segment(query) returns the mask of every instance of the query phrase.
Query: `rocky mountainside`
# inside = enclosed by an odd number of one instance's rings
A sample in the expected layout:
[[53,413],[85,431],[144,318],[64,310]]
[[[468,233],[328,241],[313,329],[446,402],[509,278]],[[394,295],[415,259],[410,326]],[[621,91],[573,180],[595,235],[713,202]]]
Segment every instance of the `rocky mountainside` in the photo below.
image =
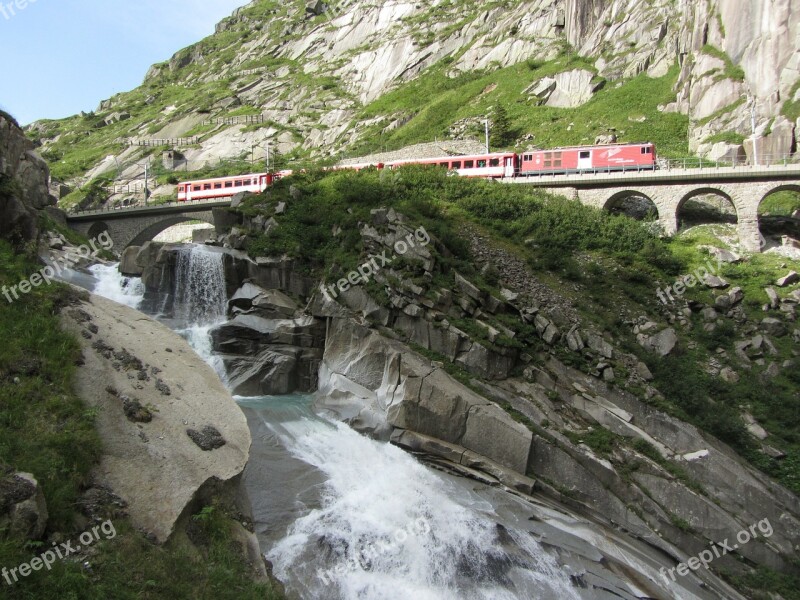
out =
[[[499,0],[487,3],[447,2],[416,3],[394,0],[337,3],[255,0],[219,24],[215,34],[150,69],[141,88],[104,100],[94,113],[60,121],[34,123],[29,129],[60,178],[80,184],[102,174],[124,181],[140,177],[142,157],[157,148],[180,151],[179,167],[191,170],[226,159],[264,157],[267,148],[294,159],[352,153],[367,146],[371,150],[479,132],[473,125],[496,103],[511,105],[519,145],[589,142],[612,126],[631,141],[636,137],[653,137],[668,154],[699,153],[716,158],[742,157],[751,150],[744,142],[751,133],[750,111],[740,110],[748,101],[754,106],[761,156],[792,153],[800,100],[797,8],[788,0],[735,2],[657,0],[647,3],[618,0]],[[617,93],[629,96],[594,122],[591,99],[614,98]],[[658,83],[663,92],[630,102],[642,90],[626,85],[642,77]],[[542,135],[543,121],[555,123],[549,135]],[[669,128],[651,126],[653,120],[671,124]]]
[[[786,406],[796,394],[797,330],[793,315],[800,290],[781,292],[766,318],[751,306],[756,296],[737,287],[665,308],[652,299],[647,266],[585,257],[575,273],[554,276],[557,269],[539,267],[510,235],[498,241],[498,222],[447,222],[437,208],[423,204],[430,181],[387,182],[374,173],[342,173],[282,181],[265,195],[239,200],[228,214],[232,227],[211,244],[222,246],[229,297],[227,322],[211,331],[213,347],[226,366],[235,394],[280,394],[317,391],[318,406],[360,431],[413,451],[440,467],[519,494],[543,496],[634,538],[679,562],[759,521],[776,525],[769,538],[741,546],[735,555],[720,557],[712,569],[751,597],[754,573],[798,575],[793,561],[800,535],[795,453],[779,440],[777,421],[792,429],[786,411],[766,425],[747,411],[758,407],[750,384],[767,387]],[[175,264],[182,247],[152,243],[127,251],[123,271],[142,275],[150,303],[168,311],[175,292]],[[486,214],[472,204],[482,185],[443,177],[436,198],[457,198],[445,209]],[[394,262],[347,288],[350,248],[361,262],[380,255]],[[697,573],[709,592],[725,599],[742,597],[709,572]],[[636,597],[678,597],[645,575]],[[514,191],[494,191],[484,200],[509,212]],[[351,193],[338,203],[328,196],[326,215],[308,216],[331,189]],[[323,244],[314,244],[316,227],[332,240],[327,246],[337,260],[317,260]],[[779,484],[759,469],[773,460],[788,475]],[[599,297],[593,279],[608,285]],[[674,382],[676,372],[695,393]],[[662,262],[651,247],[648,260]],[[397,257],[401,242],[409,248]],[[615,316],[603,322],[605,309]]]

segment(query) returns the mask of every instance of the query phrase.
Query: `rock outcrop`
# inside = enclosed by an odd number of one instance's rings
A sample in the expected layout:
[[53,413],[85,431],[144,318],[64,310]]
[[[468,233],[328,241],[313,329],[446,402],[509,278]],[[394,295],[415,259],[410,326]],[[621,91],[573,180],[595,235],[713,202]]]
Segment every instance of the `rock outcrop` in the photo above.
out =
[[[214,483],[236,490],[239,476],[247,463],[251,440],[245,417],[212,369],[199,358],[184,339],[164,326],[131,309],[92,295],[89,300],[64,312],[63,326],[81,341],[84,364],[76,372],[77,392],[88,406],[98,410],[97,428],[106,450],[93,475],[96,484],[111,490],[126,503],[131,522],[162,543],[169,538],[178,520],[203,489]],[[134,402],[150,414],[150,419],[128,419],[125,414]],[[206,447],[199,447],[187,431],[207,432],[197,439],[212,442]],[[209,434],[211,430],[219,434],[219,439]]]
[[33,151],[34,145],[26,136],[16,123],[0,113],[0,237],[19,243],[35,240],[38,236],[40,212],[55,205],[57,201],[49,194],[49,169],[44,160]]

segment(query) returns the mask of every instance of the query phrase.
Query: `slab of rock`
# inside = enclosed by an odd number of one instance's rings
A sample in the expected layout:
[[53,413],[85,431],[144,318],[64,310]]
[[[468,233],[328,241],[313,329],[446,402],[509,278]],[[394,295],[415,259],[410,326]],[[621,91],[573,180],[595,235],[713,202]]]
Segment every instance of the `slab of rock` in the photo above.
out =
[[759,424],[751,414],[747,413],[743,413],[742,417],[745,423],[747,429],[750,434],[760,440],[766,439],[769,435],[765,429]]
[[780,287],[786,287],[800,281],[800,274],[794,271],[792,271],[785,276],[777,280],[776,285]]
[[[90,408],[99,408],[96,425],[106,451],[92,476],[97,483],[111,490],[125,502],[133,525],[149,533],[161,544],[169,538],[177,520],[202,486],[213,479],[228,483],[242,472],[248,459],[251,438],[245,417],[212,368],[201,359],[181,336],[139,312],[97,296],[90,296],[90,300],[80,307],[100,329],[104,348],[125,349],[129,355],[160,371],[160,381],[172,390],[171,396],[164,396],[156,387],[156,377],[149,381],[128,378],[128,371],[114,369],[115,356],[91,348],[92,342],[81,338],[82,324],[66,315],[62,319],[63,326],[78,338],[83,348],[84,364],[76,373],[76,392]],[[120,399],[106,391],[105,386],[112,387],[121,395],[135,396],[140,403],[157,409],[150,423],[131,423],[119,408]],[[200,430],[212,422],[226,441],[224,446],[212,452],[204,452],[186,434],[186,428]]]
[[476,286],[457,273],[455,273],[455,282],[457,289],[477,302],[482,303],[485,294]]
[[678,337],[674,329],[668,328],[652,336],[647,336],[643,334],[637,335],[637,341],[644,347],[662,357],[670,354],[678,343]]
[[613,346],[602,337],[594,333],[589,332],[585,335],[588,347],[607,359],[613,358]]
[[730,284],[725,280],[720,277],[713,275],[708,275],[703,279],[703,283],[708,287],[716,289],[723,289],[728,288]]
[[775,309],[779,307],[780,303],[780,299],[776,291],[772,287],[764,288],[769,300],[769,304],[770,308]]
[[731,264],[740,262],[742,260],[740,256],[733,252],[719,248],[710,246],[704,246],[702,247],[708,249],[709,253],[717,259],[718,261]]
[[128,246],[122,253],[119,265],[119,270],[121,274],[127,276],[138,277],[142,275],[144,270],[137,262],[137,257],[142,248],[138,246]]
[[780,320],[773,318],[764,318],[761,323],[761,329],[763,330],[768,334],[777,337],[781,337],[786,335],[788,331],[786,325]]

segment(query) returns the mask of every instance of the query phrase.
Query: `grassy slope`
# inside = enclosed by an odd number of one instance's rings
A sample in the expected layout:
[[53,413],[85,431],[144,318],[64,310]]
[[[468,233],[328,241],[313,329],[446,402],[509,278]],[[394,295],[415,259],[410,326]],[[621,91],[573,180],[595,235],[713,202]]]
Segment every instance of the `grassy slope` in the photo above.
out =
[[[641,75],[618,86],[608,85],[597,93],[593,99],[581,107],[566,109],[537,106],[522,92],[532,83],[543,77],[576,68],[595,71],[587,60],[571,54],[565,54],[553,61],[545,63],[526,62],[490,72],[470,72],[451,79],[447,74],[447,60],[431,68],[419,78],[383,96],[363,109],[356,121],[383,115],[415,115],[405,126],[382,136],[379,131],[387,124],[378,125],[362,137],[366,140],[348,153],[355,155],[385,148],[391,150],[410,144],[446,137],[449,126],[460,119],[490,115],[492,107],[499,102],[507,108],[516,135],[534,134],[533,145],[544,147],[593,143],[596,136],[614,127],[622,141],[654,141],[663,156],[688,156],[688,118],[682,115],[658,112],[657,106],[674,100],[673,87],[679,74],[676,66],[663,78],[654,79]],[[482,132],[475,130],[476,137],[482,138]]]
[[[75,539],[86,527],[85,519],[76,513],[76,502],[102,452],[102,444],[94,428],[95,413],[87,409],[73,391],[73,375],[80,346],[59,328],[57,312],[75,298],[75,292],[63,285],[42,286],[12,305],[0,296],[0,330],[4,342],[0,350],[0,468],[33,473],[42,487],[50,516],[47,535],[59,535],[62,540]],[[186,542],[171,542],[162,548],[151,544],[123,518],[113,520],[118,536],[92,547],[91,570],[84,569],[79,561],[72,560],[56,563],[51,572],[38,571],[11,587],[0,579],[0,598],[39,600],[43,598],[122,599],[191,598],[272,599],[281,597],[268,586],[251,582],[240,554],[231,547],[230,518],[220,509],[203,512],[199,524],[209,541],[206,547],[198,548]],[[0,285],[15,285],[41,267],[0,239]],[[7,537],[7,532],[0,530],[0,565],[10,569],[28,561],[51,545],[43,542],[24,542]]]

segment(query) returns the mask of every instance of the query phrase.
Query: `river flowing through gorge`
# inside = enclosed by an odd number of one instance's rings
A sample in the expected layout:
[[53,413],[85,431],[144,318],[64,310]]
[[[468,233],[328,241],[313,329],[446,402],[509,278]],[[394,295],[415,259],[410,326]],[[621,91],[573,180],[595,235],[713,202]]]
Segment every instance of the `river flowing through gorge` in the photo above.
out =
[[[286,396],[236,397],[250,424],[253,444],[244,480],[262,550],[291,597],[307,599],[424,600],[587,599],[626,598],[717,598],[688,579],[671,587],[659,579],[659,556],[641,543],[611,533],[547,500],[526,498],[441,470],[391,444],[373,440],[315,410],[318,400],[313,395],[298,394]],[[201,246],[183,247],[175,271],[174,306],[169,314],[152,315],[188,339],[197,352],[226,380],[223,362],[211,351],[210,330],[228,320],[223,254]],[[139,278],[121,277],[115,265],[92,266],[93,282],[78,281],[98,294],[138,309],[145,291]],[[644,590],[661,589],[660,597]]]

